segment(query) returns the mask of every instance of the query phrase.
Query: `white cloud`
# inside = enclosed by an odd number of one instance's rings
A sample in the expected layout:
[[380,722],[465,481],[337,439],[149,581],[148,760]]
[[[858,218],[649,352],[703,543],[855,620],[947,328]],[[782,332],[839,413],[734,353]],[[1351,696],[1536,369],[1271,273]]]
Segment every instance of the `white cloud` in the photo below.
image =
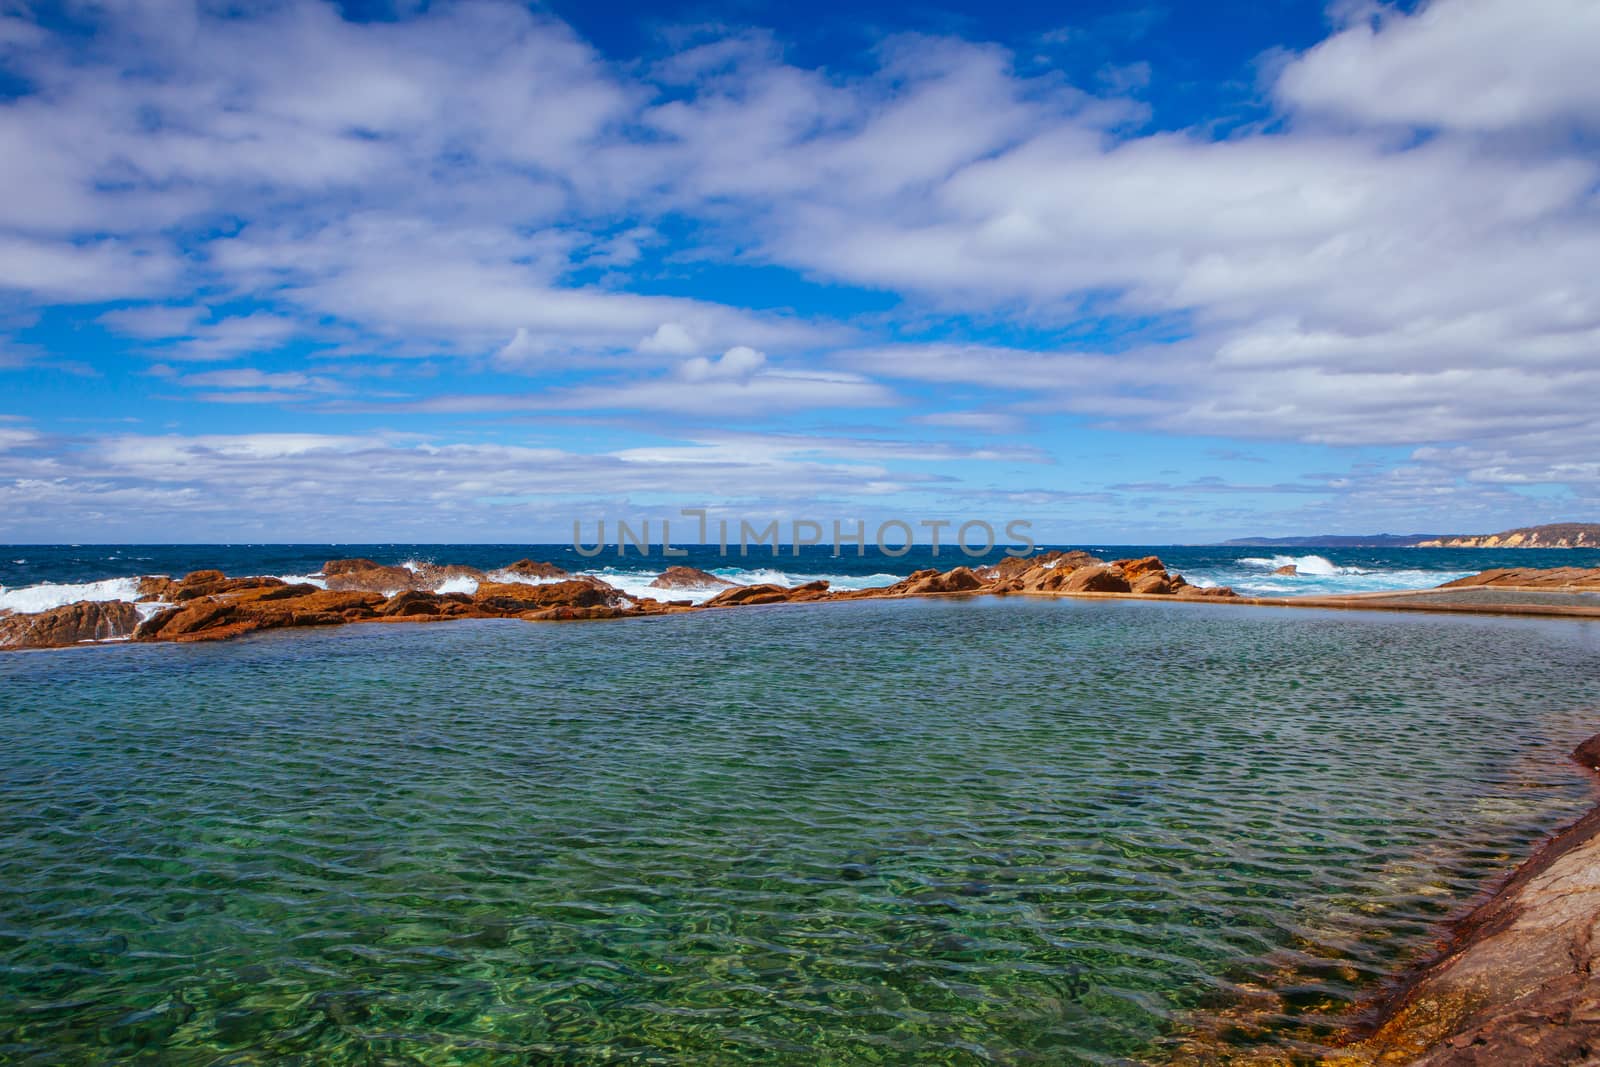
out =
[[1276,95],[1289,107],[1366,124],[1391,124],[1470,131],[1501,131],[1553,123],[1575,123],[1592,128],[1600,124],[1600,81],[1594,74],[1596,46],[1600,39],[1600,6],[1586,0],[1435,0],[1411,15],[1377,5],[1359,12],[1362,16],[1285,68],[1276,85]]
[[[559,389],[535,382],[513,394],[381,398],[366,409],[432,412],[654,412],[712,421],[817,409],[884,410],[926,426],[1001,433],[1063,413],[1102,426],[1233,437],[1420,446],[1414,473],[1369,487],[1374,501],[1422,484],[1588,484],[1589,468],[1545,443],[1600,450],[1593,423],[1600,296],[1587,281],[1600,257],[1600,167],[1591,136],[1600,96],[1590,69],[1600,9],[1586,0],[1438,0],[1413,12],[1355,5],[1327,42],[1278,64],[1270,87],[1276,121],[1216,141],[1206,129],[1143,132],[1140,105],[1023,73],[1000,46],[949,39],[889,38],[865,75],[795,66],[769,34],[708,32],[660,62],[612,65],[560,23],[506,3],[454,5],[387,22],[347,23],[331,4],[293,1],[224,18],[197,8],[97,8],[98,33],[71,44],[9,17],[0,26],[18,74],[35,92],[1,101],[0,246],[0,288],[23,307],[106,300],[140,301],[100,319],[161,361],[225,361],[272,350],[285,369],[188,375],[212,402],[287,402],[318,388],[319,372],[288,364],[302,341],[356,363],[374,356],[457,357],[450,371],[561,372]],[[815,281],[884,291],[889,309],[844,326],[715,300],[717,291],[654,284],[700,262],[787,267]],[[1033,351],[963,342],[965,323],[998,321],[1043,334],[1071,325],[1076,344]],[[942,333],[939,344],[874,344],[875,338]],[[1138,66],[1107,75],[1122,90],[1143,80]],[[898,394],[879,379],[950,387]]]
[[662,323],[650,336],[640,341],[638,348],[643,353],[681,356],[693,355],[701,346],[680,323],[674,322]]
[[766,361],[766,354],[746,346],[741,345],[730,348],[717,358],[695,357],[679,365],[679,376],[688,381],[699,382],[715,379],[745,380],[762,368]]
[[214,387],[229,389],[296,389],[315,384],[316,380],[306,375],[295,372],[269,373],[251,368],[233,370],[215,371],[184,376],[180,380],[183,385]]

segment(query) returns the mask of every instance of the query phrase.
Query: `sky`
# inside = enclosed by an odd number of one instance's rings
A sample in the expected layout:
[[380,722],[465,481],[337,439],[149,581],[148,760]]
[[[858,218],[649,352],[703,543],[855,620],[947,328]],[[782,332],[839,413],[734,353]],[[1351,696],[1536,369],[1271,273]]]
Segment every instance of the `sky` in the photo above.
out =
[[676,515],[685,506],[750,519],[1026,520],[1041,543],[1160,543],[1331,532],[1486,532],[1539,522],[1600,520],[1600,77],[1600,5],[1591,0],[1446,0],[1414,5],[1276,0],[1110,4],[625,2],[380,4],[127,2],[48,4],[0,0],[0,539],[7,542],[568,541],[574,523]]

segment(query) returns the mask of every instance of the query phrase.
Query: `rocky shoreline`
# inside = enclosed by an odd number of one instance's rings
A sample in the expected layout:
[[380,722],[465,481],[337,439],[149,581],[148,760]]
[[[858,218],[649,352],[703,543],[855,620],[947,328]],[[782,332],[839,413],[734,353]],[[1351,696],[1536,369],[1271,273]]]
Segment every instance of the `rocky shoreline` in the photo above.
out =
[[[1159,599],[1252,605],[1600,617],[1600,569],[1491,570],[1426,591],[1287,598],[1238,597],[1231,589],[1194,587],[1155,557],[1106,561],[1085,553],[1054,551],[974,569],[924,570],[879,589],[832,590],[824,580],[791,587],[772,584],[738,585],[691,567],[669,567],[650,584],[660,597],[631,596],[591,575],[572,575],[549,563],[523,559],[489,572],[458,565],[385,566],[368,559],[328,560],[315,584],[258,576],[229,577],[215,570],[140,579],[137,601],[81,601],[33,614],[0,615],[0,650],[58,648],[94,643],[216,641],[274,629],[384,622],[436,622],[469,618],[516,618],[534,623],[645,617],[773,604],[923,597],[1002,595]],[[1377,1025],[1322,1061],[1334,1065],[1415,1063],[1435,1067],[1489,1067],[1600,1062],[1600,979],[1593,972],[1600,950],[1600,812],[1600,807],[1554,838],[1457,927],[1449,951],[1403,984],[1376,1012]],[[1575,751],[1578,762],[1600,772],[1599,733]],[[1451,603],[1450,595],[1499,596],[1493,601]]]
[[[1445,954],[1410,977],[1382,1005],[1371,1033],[1322,1061],[1329,1067],[1375,1064],[1412,1064],[1421,1067],[1541,1067],[1600,1063],[1600,904],[1600,809],[1600,805],[1553,837],[1480,906],[1457,924]],[[1599,733],[1577,747],[1572,758],[1592,771],[1600,771]]]
[[[1107,561],[1082,552],[1053,551],[977,569],[921,570],[889,586],[859,590],[834,590],[823,580],[792,587],[773,584],[735,585],[706,572],[680,566],[667,569],[652,584],[660,597],[630,596],[594,576],[571,574],[549,563],[524,559],[490,572],[460,565],[386,566],[365,558],[325,562],[318,585],[260,576],[229,577],[216,570],[195,571],[178,579],[150,575],[139,580],[137,601],[81,601],[37,613],[0,616],[0,650],[55,648],[105,642],[212,641],[268,630],[365,622],[427,622],[469,618],[516,618],[532,622],[566,622],[641,617],[768,604],[953,595],[1038,595],[1117,594],[1195,599],[1229,599],[1235,596],[1227,587],[1198,588],[1167,569],[1158,557]],[[682,591],[711,594],[698,604]],[[471,591],[449,591],[452,586],[471,586]]]

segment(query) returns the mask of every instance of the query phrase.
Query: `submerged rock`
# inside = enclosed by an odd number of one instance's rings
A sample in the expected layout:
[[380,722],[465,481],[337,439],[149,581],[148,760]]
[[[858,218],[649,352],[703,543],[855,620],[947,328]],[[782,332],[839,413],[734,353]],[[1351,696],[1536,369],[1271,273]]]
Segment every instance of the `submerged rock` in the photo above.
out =
[[[1600,1047],[1600,945],[1594,933],[1600,926],[1600,808],[1558,836],[1518,870],[1510,881],[1460,925],[1454,949],[1410,983],[1372,1037],[1348,1049],[1349,1062],[1409,1063],[1434,1067],[1535,1067],[1595,1062],[1594,1050]],[[1599,734],[1580,745],[1573,757],[1592,769],[1600,758]]]

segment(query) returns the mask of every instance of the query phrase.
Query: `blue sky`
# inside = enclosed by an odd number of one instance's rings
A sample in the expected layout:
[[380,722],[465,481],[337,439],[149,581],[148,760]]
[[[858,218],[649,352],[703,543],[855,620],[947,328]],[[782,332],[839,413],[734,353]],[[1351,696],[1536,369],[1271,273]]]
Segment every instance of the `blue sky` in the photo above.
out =
[[210,5],[144,2],[0,8],[0,39],[0,539],[12,541],[566,540],[574,519],[672,514],[685,505],[759,517],[1029,520],[1043,541],[1189,542],[1255,533],[1481,531],[1557,519],[1595,519],[1600,496],[1600,335],[1599,86],[1600,8],[1588,0],[1451,0],[1401,7],[1362,3],[772,5],[763,3],[330,5],[304,2]]

